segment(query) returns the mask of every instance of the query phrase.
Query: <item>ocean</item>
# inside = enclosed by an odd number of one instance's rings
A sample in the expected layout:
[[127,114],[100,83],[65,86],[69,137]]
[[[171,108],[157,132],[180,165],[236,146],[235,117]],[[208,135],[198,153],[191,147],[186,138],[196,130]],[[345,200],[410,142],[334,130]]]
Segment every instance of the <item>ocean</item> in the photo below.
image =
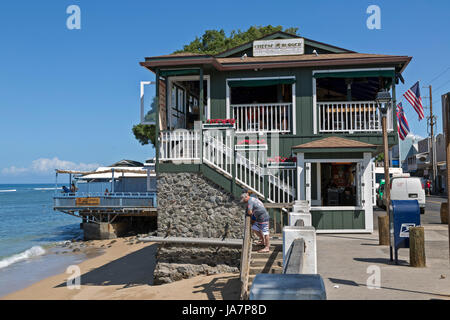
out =
[[83,237],[80,227],[80,219],[53,210],[53,197],[55,190],[55,184],[0,184],[0,296],[25,287],[39,280],[57,273],[63,272],[68,265],[81,262],[83,259],[82,255],[54,255],[55,251],[58,244]]

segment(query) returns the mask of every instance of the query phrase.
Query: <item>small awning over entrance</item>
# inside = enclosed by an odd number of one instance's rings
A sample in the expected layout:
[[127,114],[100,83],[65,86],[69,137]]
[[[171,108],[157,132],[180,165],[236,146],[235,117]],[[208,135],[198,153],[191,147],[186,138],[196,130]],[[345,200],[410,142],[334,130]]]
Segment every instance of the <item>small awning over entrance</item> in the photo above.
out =
[[[321,151],[333,151],[339,152],[344,150],[342,149],[347,149],[346,151],[352,151],[348,149],[355,149],[355,151],[363,152],[364,151],[374,151],[378,146],[364,142],[356,140],[339,137],[329,137],[321,139],[291,147],[297,151],[304,151],[308,152]],[[326,148],[328,150],[322,150]]]

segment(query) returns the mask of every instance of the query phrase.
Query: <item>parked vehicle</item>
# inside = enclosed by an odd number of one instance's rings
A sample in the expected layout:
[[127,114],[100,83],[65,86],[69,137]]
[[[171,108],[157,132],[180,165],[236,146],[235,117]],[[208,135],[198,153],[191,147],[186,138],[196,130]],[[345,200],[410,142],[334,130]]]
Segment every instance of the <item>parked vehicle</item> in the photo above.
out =
[[377,207],[382,208],[384,209],[383,196],[385,181],[384,179],[383,179],[379,181],[379,185],[376,190],[376,203]]
[[[421,215],[425,213],[425,205],[426,203],[424,186],[419,177],[410,177],[409,174],[405,174],[401,175],[394,175],[390,182],[390,200],[417,200],[419,203],[420,211]],[[383,194],[383,205],[386,206],[386,201],[385,194]]]

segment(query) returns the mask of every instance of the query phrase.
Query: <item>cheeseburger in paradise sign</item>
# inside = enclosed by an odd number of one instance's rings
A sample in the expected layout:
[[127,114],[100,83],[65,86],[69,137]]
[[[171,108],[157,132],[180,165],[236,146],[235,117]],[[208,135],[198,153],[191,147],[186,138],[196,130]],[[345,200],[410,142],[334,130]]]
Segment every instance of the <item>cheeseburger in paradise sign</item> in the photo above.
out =
[[297,38],[293,39],[285,39],[267,40],[253,41],[253,56],[265,56],[288,55],[295,55],[304,54],[304,38]]

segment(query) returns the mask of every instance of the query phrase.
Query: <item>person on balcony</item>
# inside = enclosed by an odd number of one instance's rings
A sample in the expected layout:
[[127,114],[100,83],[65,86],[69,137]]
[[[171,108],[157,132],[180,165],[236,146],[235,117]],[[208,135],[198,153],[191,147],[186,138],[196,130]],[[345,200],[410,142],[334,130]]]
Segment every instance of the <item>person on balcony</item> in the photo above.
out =
[[71,193],[75,193],[78,189],[73,182],[71,185],[70,191]]
[[257,252],[270,252],[269,231],[269,215],[263,204],[250,190],[245,190],[241,196],[241,202],[247,203],[246,215],[252,216],[252,229],[256,235],[261,239],[259,245],[263,245],[265,247]]

